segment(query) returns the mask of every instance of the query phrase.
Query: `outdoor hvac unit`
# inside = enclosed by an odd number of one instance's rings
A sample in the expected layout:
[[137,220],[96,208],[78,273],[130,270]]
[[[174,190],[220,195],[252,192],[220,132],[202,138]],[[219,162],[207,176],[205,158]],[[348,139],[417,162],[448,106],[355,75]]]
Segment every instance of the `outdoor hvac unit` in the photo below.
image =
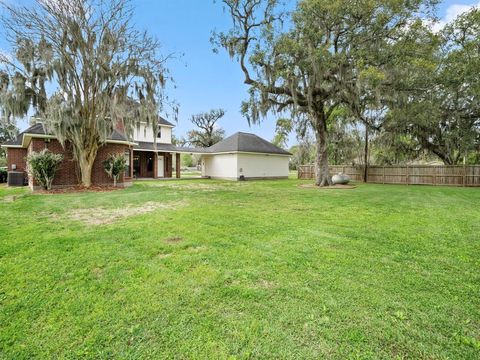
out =
[[7,180],[8,186],[23,186],[24,184],[24,174],[23,172],[13,171],[9,171],[8,174],[8,178]]

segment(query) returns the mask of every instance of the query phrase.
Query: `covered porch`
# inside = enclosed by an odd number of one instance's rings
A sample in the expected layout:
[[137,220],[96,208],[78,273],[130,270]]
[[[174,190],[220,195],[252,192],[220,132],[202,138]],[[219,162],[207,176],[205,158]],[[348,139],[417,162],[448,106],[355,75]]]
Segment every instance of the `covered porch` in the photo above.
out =
[[180,153],[170,152],[137,150],[133,149],[133,175],[135,179],[146,178],[151,178],[155,179],[160,178],[180,178]]

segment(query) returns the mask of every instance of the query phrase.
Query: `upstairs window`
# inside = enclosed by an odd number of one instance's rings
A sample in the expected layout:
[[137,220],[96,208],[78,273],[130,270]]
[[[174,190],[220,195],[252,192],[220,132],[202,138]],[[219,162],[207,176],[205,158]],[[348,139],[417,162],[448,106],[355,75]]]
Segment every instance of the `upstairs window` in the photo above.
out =
[[161,138],[162,137],[161,132],[161,127],[158,127],[157,134],[157,138]]

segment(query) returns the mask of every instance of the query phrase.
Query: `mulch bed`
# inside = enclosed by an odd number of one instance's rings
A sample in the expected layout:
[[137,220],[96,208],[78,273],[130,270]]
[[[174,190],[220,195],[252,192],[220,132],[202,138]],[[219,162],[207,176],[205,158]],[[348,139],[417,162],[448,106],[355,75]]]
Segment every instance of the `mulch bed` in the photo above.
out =
[[357,187],[354,185],[347,185],[337,184],[330,186],[328,186],[320,187],[314,184],[302,184],[298,186],[301,188],[316,189],[320,190],[339,189],[353,189]]

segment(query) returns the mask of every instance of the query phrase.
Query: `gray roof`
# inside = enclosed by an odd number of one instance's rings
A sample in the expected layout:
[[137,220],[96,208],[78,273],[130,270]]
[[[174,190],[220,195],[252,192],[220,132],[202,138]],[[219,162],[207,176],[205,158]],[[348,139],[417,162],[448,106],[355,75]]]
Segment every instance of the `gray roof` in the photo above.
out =
[[164,118],[160,116],[158,118],[158,124],[163,125],[171,126],[174,127],[174,125],[172,123],[168,121]]
[[[48,135],[42,123],[36,123],[24,131],[17,135],[16,139],[6,142],[2,145],[9,146],[18,146],[22,145],[23,139],[23,134],[44,135]],[[114,129],[111,134],[111,136],[107,139],[117,141],[128,141],[127,137],[122,133]]]
[[3,145],[10,146],[18,146],[22,145],[23,139],[23,135],[26,133],[32,134],[45,135],[46,134],[43,126],[41,123],[37,123],[17,135],[17,137],[13,140],[5,142]]
[[23,135],[21,138],[19,134],[14,140],[10,140],[3,143],[2,145],[9,146],[18,146],[22,145],[22,143]]
[[146,150],[157,151],[172,152],[195,153],[203,153],[205,149],[191,148],[185,147],[181,147],[171,144],[158,143],[156,144],[148,142],[137,142],[133,149],[136,150]]
[[119,130],[114,129],[112,132],[111,137],[110,135],[109,140],[122,141],[128,141],[128,139],[125,134],[118,131]]
[[240,152],[264,153],[269,154],[291,155],[292,154],[265,140],[254,134],[241,132],[237,132],[231,136],[204,150],[208,153]]

